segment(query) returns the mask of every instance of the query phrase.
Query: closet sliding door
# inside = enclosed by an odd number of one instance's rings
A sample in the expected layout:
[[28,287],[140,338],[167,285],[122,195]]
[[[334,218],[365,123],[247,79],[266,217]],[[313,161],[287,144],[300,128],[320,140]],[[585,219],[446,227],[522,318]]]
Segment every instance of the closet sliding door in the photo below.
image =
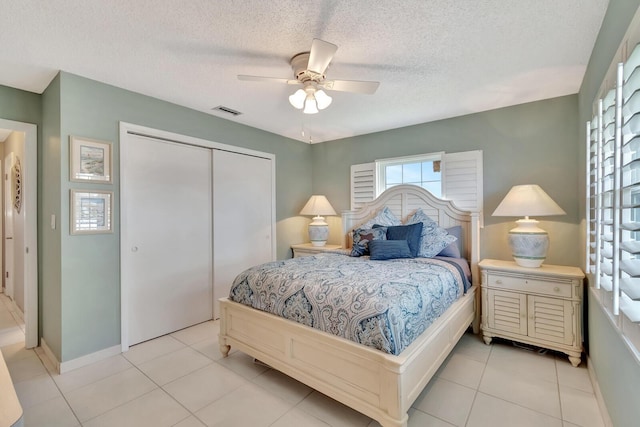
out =
[[225,145],[130,124],[121,124],[120,159],[122,349],[126,351],[130,346],[219,316],[217,299],[228,296],[233,279],[246,268],[273,260],[275,256],[275,155]]
[[228,296],[231,284],[236,276],[245,269],[274,259],[273,210],[274,187],[273,182],[273,160],[266,158],[220,150],[213,150],[214,259],[214,318],[220,318],[218,299]]
[[122,309],[126,313],[128,326],[128,346],[208,320],[212,318],[212,180],[211,149],[128,134],[127,139],[121,146],[122,166],[121,180],[122,218],[121,248],[122,254],[122,289],[128,294]]

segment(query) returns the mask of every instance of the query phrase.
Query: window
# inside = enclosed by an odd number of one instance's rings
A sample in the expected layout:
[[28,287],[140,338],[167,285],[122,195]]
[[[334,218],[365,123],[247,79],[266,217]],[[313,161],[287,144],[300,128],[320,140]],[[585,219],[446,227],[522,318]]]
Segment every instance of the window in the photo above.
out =
[[624,63],[615,66],[615,88],[608,91],[604,97],[596,102],[594,118],[587,124],[588,163],[588,227],[587,266],[599,299],[626,342],[640,361],[640,44]]
[[483,185],[482,150],[453,153],[433,153],[409,157],[382,159],[370,163],[351,165],[351,209],[353,210],[374,199],[389,187],[401,184],[411,184],[418,185],[428,190],[437,197],[454,201],[457,207],[461,209],[482,213],[483,201]]
[[413,157],[409,157],[392,159],[377,161],[376,166],[378,174],[378,195],[387,189],[400,184],[411,184],[419,186],[429,191],[437,197],[442,198],[442,182],[441,161],[442,153]]

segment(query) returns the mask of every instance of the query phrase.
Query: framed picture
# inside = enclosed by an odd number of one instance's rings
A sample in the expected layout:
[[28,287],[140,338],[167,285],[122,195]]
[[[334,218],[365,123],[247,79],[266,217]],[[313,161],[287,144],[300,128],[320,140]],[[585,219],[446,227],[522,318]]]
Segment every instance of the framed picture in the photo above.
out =
[[105,183],[112,183],[111,160],[111,142],[99,141],[81,137],[70,136],[70,181],[93,181]]
[[83,234],[89,234],[112,233],[112,206],[113,192],[105,191],[70,190],[70,211],[71,215],[70,234],[74,235]]

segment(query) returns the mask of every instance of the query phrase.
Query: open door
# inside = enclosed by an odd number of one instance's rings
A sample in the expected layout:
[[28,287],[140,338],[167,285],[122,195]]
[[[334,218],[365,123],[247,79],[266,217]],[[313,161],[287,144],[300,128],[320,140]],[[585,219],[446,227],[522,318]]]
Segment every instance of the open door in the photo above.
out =
[[[9,178],[2,187],[7,197],[13,197],[7,207],[13,207],[12,216],[13,232],[12,239],[4,239],[5,243],[12,240],[13,254],[13,261],[9,263],[14,270],[10,277],[13,281],[13,299],[19,301],[23,309],[25,325],[25,348],[32,348],[37,346],[39,341],[38,332],[38,287],[37,210],[37,126],[33,124],[8,120],[0,119],[0,128],[13,131],[21,136],[19,145],[4,152],[18,152],[13,165],[15,169],[5,168],[5,177]],[[15,186],[19,181],[19,187],[6,189],[7,182]],[[15,166],[19,159],[20,163],[17,170]],[[1,165],[6,166],[4,158]],[[5,149],[9,142],[5,140]]]
[[12,181],[11,174],[15,159],[15,154],[11,152],[4,157],[4,185],[3,190],[4,238],[3,280],[5,289],[5,294],[13,300],[15,300],[14,289],[14,278],[15,274],[14,257],[14,223],[13,219],[12,186]]

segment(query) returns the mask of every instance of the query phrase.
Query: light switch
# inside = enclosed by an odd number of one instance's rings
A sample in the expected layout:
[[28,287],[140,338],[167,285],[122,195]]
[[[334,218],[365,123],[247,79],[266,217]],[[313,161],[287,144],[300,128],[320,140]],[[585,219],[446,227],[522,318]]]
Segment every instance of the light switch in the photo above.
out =
[[52,231],[56,229],[56,216],[55,214],[51,214],[50,223]]

